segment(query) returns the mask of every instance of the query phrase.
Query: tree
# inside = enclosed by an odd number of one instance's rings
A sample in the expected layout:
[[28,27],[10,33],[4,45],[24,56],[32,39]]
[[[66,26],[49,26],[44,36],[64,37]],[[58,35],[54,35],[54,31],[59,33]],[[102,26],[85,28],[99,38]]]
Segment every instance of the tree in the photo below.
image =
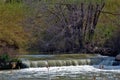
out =
[[[104,1],[97,1],[99,2],[86,1],[88,2],[82,1],[77,4],[77,3],[73,1],[74,2],[66,1],[53,1],[46,3],[48,2],[42,2],[41,0],[41,3],[31,3],[33,4],[28,6],[31,6],[29,7],[36,8],[36,11],[33,10],[34,13],[31,14],[35,14],[34,18],[31,19],[33,21],[37,21],[38,19],[40,20],[40,24],[39,27],[37,27],[40,31],[38,31],[41,35],[41,30],[42,28],[44,34],[40,40],[41,41],[43,42],[45,47],[49,50],[56,51],[54,50],[65,51],[81,51],[85,46],[85,45],[87,42],[92,43],[92,41],[95,31],[96,27],[101,11],[103,8],[105,4]],[[42,27],[43,26],[45,27],[44,31]],[[36,23],[34,24],[33,22],[33,25],[36,25]],[[43,16],[38,16],[41,15]],[[37,25],[39,24],[38,22]],[[33,27],[32,29],[34,30]],[[30,20],[30,18],[28,19]]]
[[108,32],[112,35],[105,41],[105,47],[108,47],[114,50],[116,53],[113,54],[118,54],[120,50],[119,48],[120,44],[120,40],[119,42],[120,38],[118,37],[120,37],[119,33],[120,31],[120,27],[119,29],[120,25],[120,8],[119,10],[120,5],[120,1],[118,0],[114,1],[110,0],[105,7],[104,11],[102,11],[104,19],[105,17],[106,19],[108,24],[105,24],[111,27],[108,27],[108,29],[113,31]]
[[[54,20],[51,21],[47,24],[53,24],[53,27],[51,27],[49,28],[56,29],[54,34],[56,34],[51,40],[47,43],[47,46],[55,45],[59,45],[62,44],[58,42],[60,42],[60,37],[61,39],[61,41],[65,43],[63,43],[64,45],[64,52],[73,50],[74,52],[74,49],[79,51],[84,48],[86,42],[92,43],[92,41],[96,27],[101,11],[103,8],[105,4],[104,2],[98,3],[88,2],[90,3],[80,2],[79,4],[67,3],[59,3],[52,6],[54,7],[50,8],[50,6],[47,10],[47,14],[48,13],[51,15],[48,17],[52,18],[51,17],[53,18],[54,16]],[[49,34],[53,33],[53,31],[49,31],[51,32]],[[54,27],[55,26],[57,26],[57,28]],[[55,33],[59,33],[57,34]]]

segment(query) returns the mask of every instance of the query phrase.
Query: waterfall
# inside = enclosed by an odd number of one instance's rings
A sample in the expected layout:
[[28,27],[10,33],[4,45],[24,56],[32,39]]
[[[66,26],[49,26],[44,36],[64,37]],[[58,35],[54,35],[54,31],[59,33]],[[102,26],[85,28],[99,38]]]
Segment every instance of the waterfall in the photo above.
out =
[[62,66],[71,66],[86,65],[99,65],[112,66],[116,66],[120,64],[120,62],[115,61],[115,58],[113,57],[101,56],[97,56],[99,57],[84,59],[72,59],[58,60],[39,60],[35,61],[24,59],[20,60],[22,61],[22,65],[23,63],[28,69],[28,67],[30,68],[33,67],[31,68],[44,67],[52,67],[59,66],[57,67]]
[[103,61],[103,59],[96,58],[93,58],[89,59],[72,59],[68,60],[70,59],[66,60],[42,60],[34,61],[26,60],[22,60],[22,63],[28,67],[34,67],[32,68],[41,67],[45,67],[49,66],[47,67],[60,66],[71,66],[84,65],[96,65]]

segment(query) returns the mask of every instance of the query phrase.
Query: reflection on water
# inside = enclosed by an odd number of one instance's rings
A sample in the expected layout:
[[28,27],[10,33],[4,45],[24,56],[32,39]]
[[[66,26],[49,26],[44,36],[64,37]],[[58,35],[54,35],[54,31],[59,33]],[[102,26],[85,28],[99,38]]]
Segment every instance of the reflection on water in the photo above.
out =
[[23,57],[28,57],[39,58],[46,57],[44,58],[53,57],[56,55],[20,55]]

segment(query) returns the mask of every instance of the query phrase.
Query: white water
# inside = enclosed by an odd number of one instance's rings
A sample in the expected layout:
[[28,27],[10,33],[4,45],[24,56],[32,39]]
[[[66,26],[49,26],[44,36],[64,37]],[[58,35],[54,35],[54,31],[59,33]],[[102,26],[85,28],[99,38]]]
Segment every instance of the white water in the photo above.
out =
[[[120,76],[119,78],[120,72],[120,66],[113,66],[111,65],[114,60],[114,58],[109,57],[105,57],[105,61],[104,59],[99,65],[87,65],[71,66],[67,66],[55,67],[51,67],[47,68],[47,67],[30,68],[18,70],[16,70],[10,71],[12,70],[6,71],[0,71],[0,80],[120,80]],[[101,67],[102,64],[102,69],[100,69]]]
[[22,63],[28,67],[31,68],[46,67],[47,66],[51,67],[55,67],[59,66],[57,67],[64,66],[71,66],[86,65],[101,65],[112,66],[115,61],[114,62],[114,57],[101,56],[97,56],[96,58],[80,59],[73,59],[59,60],[41,60],[33,61],[25,59],[22,59]]
[[[104,66],[104,68],[103,69],[99,69],[99,65],[89,66],[90,65],[86,65],[82,66],[70,66],[56,67],[52,67],[48,68],[44,67],[40,68],[31,68],[19,70],[7,71],[0,71],[0,80],[48,80],[48,76],[49,74],[49,79],[51,80],[55,80],[53,79],[58,77],[57,76],[61,77],[60,76],[66,77],[65,76],[71,77],[74,79],[70,79],[73,80],[77,80],[75,79],[73,78],[78,78],[76,77],[81,75],[84,76],[85,76],[90,78],[94,76],[98,76],[99,78],[99,74],[100,74],[104,75],[100,78],[105,77],[106,77],[109,78],[109,79],[110,80],[118,80],[120,79],[119,77],[116,79],[114,79],[114,76],[117,76],[112,74],[119,74],[120,76],[120,66]],[[109,77],[111,76],[113,78],[110,78]],[[99,80],[103,80],[101,79],[96,79]],[[68,78],[67,80],[69,80]]]

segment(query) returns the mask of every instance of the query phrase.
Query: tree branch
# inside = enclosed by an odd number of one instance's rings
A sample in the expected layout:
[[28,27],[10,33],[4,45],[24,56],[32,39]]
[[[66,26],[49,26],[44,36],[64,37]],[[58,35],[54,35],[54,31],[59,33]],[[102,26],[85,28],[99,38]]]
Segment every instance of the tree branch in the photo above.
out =
[[99,10],[101,13],[114,15],[117,16],[117,15],[120,16],[120,13],[116,13],[105,11]]

